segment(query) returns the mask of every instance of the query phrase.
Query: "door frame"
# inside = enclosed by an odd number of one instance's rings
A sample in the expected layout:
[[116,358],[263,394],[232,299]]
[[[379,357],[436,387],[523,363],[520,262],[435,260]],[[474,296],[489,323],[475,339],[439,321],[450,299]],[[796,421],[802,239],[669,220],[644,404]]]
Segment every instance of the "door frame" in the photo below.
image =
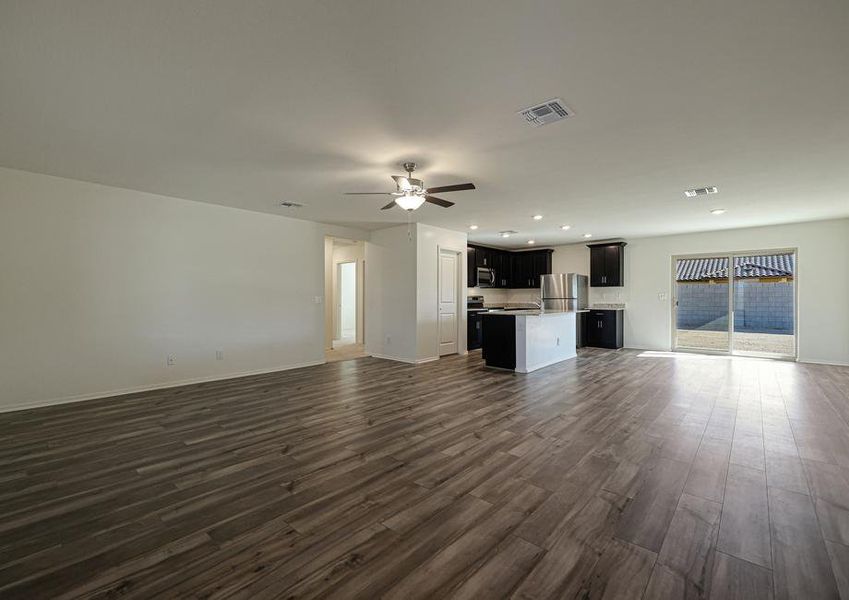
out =
[[[671,256],[670,331],[671,343],[670,347],[673,352],[692,353],[768,358],[778,360],[797,361],[799,344],[798,333],[799,310],[798,305],[799,273],[798,247],[763,249],[740,251],[685,254]],[[793,293],[793,355],[777,355],[768,353],[736,350],[733,349],[734,319],[734,284],[735,280],[733,264],[734,258],[740,256],[772,254],[794,254]],[[678,348],[677,343],[677,261],[683,259],[697,259],[699,258],[727,258],[729,267],[728,288],[728,346],[726,350],[688,348]]]
[[336,284],[332,286],[334,307],[333,318],[333,341],[341,339],[341,266],[347,264],[354,264],[354,317],[355,315],[354,339],[356,344],[358,340],[357,333],[359,329],[359,266],[357,260],[344,260],[334,263],[335,272],[334,275]]
[[441,279],[440,275],[441,263],[440,258],[443,251],[456,254],[455,295],[455,321],[457,330],[455,334],[457,349],[456,354],[460,355],[466,353],[466,344],[461,344],[461,334],[464,330],[465,315],[464,306],[462,301],[463,291],[466,287],[467,275],[464,271],[464,251],[453,247],[438,245],[436,249],[437,269],[436,277],[437,281],[436,292],[437,331],[435,353],[437,357],[450,356],[450,354],[440,355],[441,322],[439,314],[441,291]]

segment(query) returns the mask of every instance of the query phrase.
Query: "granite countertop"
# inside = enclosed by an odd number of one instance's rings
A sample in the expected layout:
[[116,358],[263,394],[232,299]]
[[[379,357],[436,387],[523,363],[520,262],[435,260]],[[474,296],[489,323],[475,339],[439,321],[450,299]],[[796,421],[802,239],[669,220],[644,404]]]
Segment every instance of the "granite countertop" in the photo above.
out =
[[507,310],[491,310],[488,312],[481,313],[482,316],[491,315],[504,315],[527,316],[537,316],[541,317],[562,315],[567,314],[575,314],[577,311],[569,311],[551,310],[543,311],[537,308],[531,309]]
[[595,303],[590,306],[590,309],[607,310],[622,310],[626,308],[625,303]]

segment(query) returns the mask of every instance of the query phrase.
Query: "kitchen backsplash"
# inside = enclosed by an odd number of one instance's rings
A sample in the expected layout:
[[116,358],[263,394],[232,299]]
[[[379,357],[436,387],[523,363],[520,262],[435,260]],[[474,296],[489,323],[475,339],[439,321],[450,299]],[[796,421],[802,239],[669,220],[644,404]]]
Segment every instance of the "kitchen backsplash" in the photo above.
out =
[[[467,295],[483,295],[485,305],[514,304],[525,304],[540,301],[540,293],[539,289],[514,289],[492,288],[467,288]],[[627,303],[626,288],[591,288],[589,290],[589,304]]]
[[516,304],[525,304],[540,301],[540,292],[536,289],[514,289],[492,288],[467,288],[467,295],[483,295],[485,305]]

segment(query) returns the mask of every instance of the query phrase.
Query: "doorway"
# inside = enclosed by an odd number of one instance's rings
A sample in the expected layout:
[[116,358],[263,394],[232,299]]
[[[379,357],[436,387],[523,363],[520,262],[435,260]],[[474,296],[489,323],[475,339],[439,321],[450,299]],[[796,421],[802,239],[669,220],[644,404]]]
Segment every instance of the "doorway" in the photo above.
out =
[[439,248],[438,275],[438,296],[439,356],[458,353],[459,349],[460,299],[460,283],[459,279],[461,271],[460,266],[461,252],[453,250]]
[[797,268],[796,253],[793,249],[749,252],[677,256],[672,259],[673,283],[673,350],[709,352],[788,359],[795,359],[797,354],[796,284]]
[[325,359],[329,362],[344,360],[366,356],[364,341],[365,313],[365,247],[362,241],[331,237],[326,237],[325,243]]

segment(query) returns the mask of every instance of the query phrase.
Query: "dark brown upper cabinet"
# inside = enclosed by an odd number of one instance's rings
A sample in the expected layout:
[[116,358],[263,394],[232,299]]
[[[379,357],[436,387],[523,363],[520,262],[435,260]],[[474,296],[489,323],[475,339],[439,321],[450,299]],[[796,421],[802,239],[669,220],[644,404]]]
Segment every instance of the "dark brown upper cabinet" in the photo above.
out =
[[589,244],[590,254],[590,287],[620,287],[624,285],[624,248],[627,242],[610,242],[612,243]]
[[480,246],[468,246],[468,286],[473,288],[476,284],[476,267],[484,267],[493,269],[495,273],[495,284],[491,287],[506,288],[536,288],[540,286],[541,275],[551,273],[553,249],[546,249],[527,251],[512,251],[502,250]]

